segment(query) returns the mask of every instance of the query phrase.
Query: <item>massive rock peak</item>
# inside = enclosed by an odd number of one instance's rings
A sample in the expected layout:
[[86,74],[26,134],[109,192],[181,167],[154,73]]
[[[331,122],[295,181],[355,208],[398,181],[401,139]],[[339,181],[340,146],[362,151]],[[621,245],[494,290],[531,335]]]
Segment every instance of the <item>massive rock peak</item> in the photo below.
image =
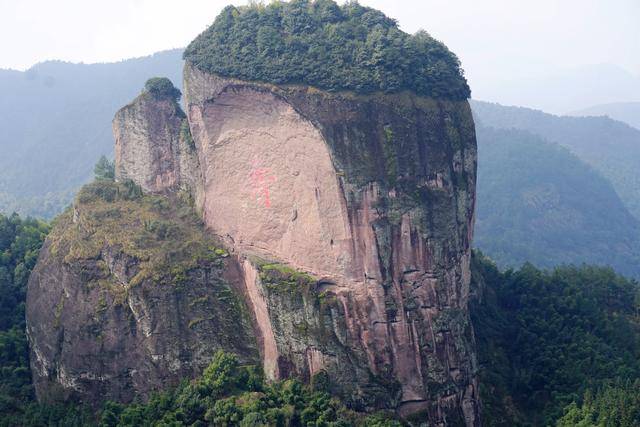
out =
[[[117,186],[140,185],[146,192],[162,194],[173,201],[190,200],[202,217],[206,232],[222,243],[230,255],[225,263],[227,286],[245,307],[266,376],[274,380],[294,376],[308,381],[317,375],[327,376],[330,390],[356,410],[393,409],[408,419],[439,425],[480,425],[474,338],[468,311],[471,245],[475,204],[476,146],[473,120],[465,96],[436,99],[408,91],[329,92],[307,85],[249,81],[215,74],[188,60],[184,72],[184,114],[174,99],[158,98],[145,93],[115,115]],[[77,360],[61,359],[53,353],[36,355],[36,378],[71,386],[40,367],[56,364],[65,372],[78,371]],[[76,298],[68,289],[81,286],[81,277],[71,283],[57,276],[50,286]],[[32,340],[37,350],[45,340],[37,331],[37,316],[31,316]],[[177,324],[189,317],[189,309],[175,305]],[[162,332],[171,338],[182,333],[180,328],[169,326]],[[42,289],[38,268],[29,289]],[[45,246],[43,260],[56,259],[49,246]],[[210,310],[220,310],[221,300],[211,300]],[[203,337],[220,348],[222,340]],[[86,374],[103,381],[89,366]],[[67,346],[81,345],[73,336]]]

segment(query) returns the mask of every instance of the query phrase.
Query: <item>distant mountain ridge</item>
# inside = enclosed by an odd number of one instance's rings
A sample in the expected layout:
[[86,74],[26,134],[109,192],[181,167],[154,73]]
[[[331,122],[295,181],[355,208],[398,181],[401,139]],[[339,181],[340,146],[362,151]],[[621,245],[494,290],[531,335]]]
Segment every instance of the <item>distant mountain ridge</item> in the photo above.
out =
[[528,76],[525,69],[520,75],[516,73],[514,77],[500,80],[494,79],[488,79],[473,84],[474,95],[481,99],[496,101],[504,105],[524,105],[556,114],[562,114],[583,109],[588,106],[605,104],[617,102],[635,102],[640,100],[640,75],[631,72],[617,65],[604,63],[579,66],[571,69],[551,69]]
[[182,49],[156,53],[151,56],[104,64],[74,64],[57,61],[50,61],[38,64],[26,71],[0,70],[0,127],[3,131],[0,135],[0,171],[0,211],[7,213],[14,211],[24,214],[50,218],[60,212],[70,201],[77,189],[91,177],[93,166],[100,155],[111,155],[113,143],[111,131],[111,121],[116,110],[124,103],[136,95],[149,76],[158,75],[167,76],[177,85],[181,86]]
[[616,103],[602,104],[583,109],[570,112],[569,115],[574,116],[606,116],[625,123],[635,128],[640,130],[640,102],[620,102]]

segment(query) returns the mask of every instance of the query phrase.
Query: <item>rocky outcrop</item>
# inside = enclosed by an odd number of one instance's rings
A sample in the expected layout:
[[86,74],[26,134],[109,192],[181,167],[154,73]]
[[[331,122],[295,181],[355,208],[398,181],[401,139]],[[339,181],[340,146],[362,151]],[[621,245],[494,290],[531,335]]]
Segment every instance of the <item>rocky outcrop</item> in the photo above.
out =
[[[357,410],[393,409],[409,420],[432,425],[480,425],[474,339],[468,311],[471,245],[475,202],[476,148],[474,127],[468,103],[420,97],[413,92],[360,94],[348,92],[328,92],[305,86],[250,82],[204,73],[187,62],[185,73],[186,120],[175,99],[157,99],[145,93],[117,113],[114,123],[118,185],[89,187],[46,244],[29,285],[28,319],[37,394],[45,399],[56,387],[94,402],[101,397],[129,400],[133,391],[144,394],[199,370],[218,347],[237,353],[247,360],[255,360],[258,352],[268,379],[295,377],[312,382],[321,377],[331,391]],[[175,210],[193,200],[209,233],[195,226],[174,228],[184,217]],[[163,197],[144,196],[148,209],[134,213],[135,183],[149,193],[163,193]],[[167,196],[171,208],[160,216],[155,207]],[[149,233],[164,242],[148,254]],[[213,235],[220,244],[207,250],[204,234]],[[173,260],[195,251],[197,263]],[[105,230],[122,229],[119,240]],[[225,258],[207,256],[219,252],[231,254]],[[156,260],[154,269],[142,264]]]
[[146,192],[159,193],[181,189],[188,189],[197,195],[196,183],[200,181],[196,175],[199,171],[196,155],[190,133],[189,125],[181,108],[175,99],[170,97],[158,98],[148,92],[144,92],[132,102],[118,111],[113,119],[113,129],[115,141],[115,155],[116,177],[118,181],[132,180]]
[[199,375],[219,349],[237,354],[244,363],[256,363],[258,359],[257,345],[252,330],[250,313],[245,309],[237,290],[242,279],[240,265],[202,232],[202,228],[188,206],[180,208],[178,201],[153,196],[133,197],[126,194],[127,186],[109,183],[99,183],[83,188],[72,209],[61,216],[41,251],[38,262],[30,278],[27,297],[27,329],[31,350],[31,363],[36,393],[39,400],[48,402],[73,398],[95,406],[106,399],[127,402],[136,397],[147,398],[151,393]]
[[[468,316],[469,266],[475,196],[476,150],[473,122],[467,101],[437,101],[409,93],[358,95],[347,93],[330,93],[303,86],[272,85],[237,80],[204,73],[187,63],[185,70],[185,104],[201,167],[203,195],[200,206],[207,226],[243,260],[249,306],[257,317],[264,367],[268,376],[279,379],[293,374],[307,379],[319,372],[327,374],[334,390],[358,409],[396,408],[402,415],[423,417],[435,425],[463,420],[468,425],[479,424],[473,335]],[[262,260],[309,274],[315,281],[289,293],[280,291],[277,279],[266,286]],[[292,290],[291,280],[284,278],[282,288]]]

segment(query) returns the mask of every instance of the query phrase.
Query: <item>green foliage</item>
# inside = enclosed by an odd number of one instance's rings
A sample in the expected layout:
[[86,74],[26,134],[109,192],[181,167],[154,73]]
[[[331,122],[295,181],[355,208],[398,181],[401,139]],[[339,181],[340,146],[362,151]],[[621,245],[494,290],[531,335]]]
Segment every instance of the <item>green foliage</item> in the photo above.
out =
[[573,403],[566,408],[563,417],[556,423],[557,427],[635,427],[640,425],[640,379],[633,382],[625,382],[619,381],[615,383],[606,385],[594,395],[589,389],[584,395],[581,405]]
[[113,181],[103,180],[98,180],[82,187],[79,192],[77,197],[77,201],[82,204],[87,204],[99,202],[116,203],[126,201],[133,201],[141,199],[143,195],[141,187],[131,180],[125,180],[121,183],[117,183]]
[[409,90],[428,97],[462,100],[470,97],[470,91],[456,56],[443,45],[423,31],[410,35],[400,31],[396,22],[379,11],[349,1],[341,7],[332,0],[293,0],[289,2],[276,1],[268,5],[254,4],[244,7],[227,6],[210,27],[190,44],[183,55],[185,59],[204,71],[232,77],[281,84],[305,84],[328,90],[351,90],[365,93],[375,91],[395,92]]
[[24,327],[24,305],[27,281],[31,269],[35,266],[40,248],[50,228],[48,224],[29,218],[23,220],[16,213],[8,217],[0,214],[0,331],[8,331],[15,326]]
[[115,178],[115,166],[114,162],[109,160],[106,156],[102,155],[96,164],[94,168],[94,176],[97,181],[113,181]]
[[145,84],[145,92],[151,94],[154,99],[159,100],[171,100],[177,102],[182,95],[179,89],[176,88],[171,81],[171,80],[165,77],[153,77],[148,80]]
[[301,272],[282,264],[272,263],[262,263],[259,266],[261,280],[265,287],[275,292],[284,293],[294,293],[307,292],[312,284],[318,281],[308,274]]
[[0,421],[0,425],[11,425],[11,417],[24,411],[24,407],[33,399],[28,346],[25,330],[25,308],[26,288],[28,277],[37,260],[38,253],[49,230],[49,226],[42,222],[28,218],[24,220],[15,214],[8,217],[0,214],[0,413],[4,414],[4,419]]
[[111,402],[107,402],[99,415],[100,426],[107,427],[118,426],[185,425],[246,426],[353,426],[400,427],[400,423],[379,414],[367,417],[349,411],[326,393],[314,391],[295,380],[266,384],[259,370],[251,366],[241,366],[235,356],[218,351],[200,379],[190,382],[184,381],[177,388],[155,395],[145,404],[122,405]]
[[473,277],[483,300],[472,303],[471,313],[477,339],[479,356],[482,367],[480,380],[485,420],[488,425],[504,426],[523,425],[551,425],[559,418],[564,407],[575,401],[579,401],[588,388],[597,388],[610,381],[640,378],[640,326],[634,299],[640,285],[615,274],[611,269],[586,266],[580,267],[562,266],[548,272],[539,270],[529,264],[516,271],[499,272],[491,262],[480,254],[474,257]]

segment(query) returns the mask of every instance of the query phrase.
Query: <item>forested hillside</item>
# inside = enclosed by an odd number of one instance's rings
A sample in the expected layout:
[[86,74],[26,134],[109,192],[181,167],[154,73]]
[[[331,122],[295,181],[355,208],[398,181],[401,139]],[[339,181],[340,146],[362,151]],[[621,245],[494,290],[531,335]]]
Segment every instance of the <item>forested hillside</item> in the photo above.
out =
[[[528,263],[516,271],[499,272],[492,262],[480,254],[475,254],[473,265],[474,298],[471,310],[479,353],[481,394],[484,407],[484,423],[489,426],[551,426],[564,415],[561,426],[640,426],[640,402],[637,397],[637,385],[632,384],[640,378],[640,288],[638,284],[618,276],[612,269],[587,266],[579,267],[561,267],[548,271],[539,270]],[[579,419],[588,421],[583,424],[570,423]]]
[[624,123],[605,117],[561,117],[526,108],[516,107],[508,107],[496,104],[472,101],[472,107],[476,124],[490,127],[506,129],[514,128],[531,132],[550,142],[554,142],[567,148],[581,159],[592,166],[611,183],[627,208],[636,218],[640,218],[640,131]]
[[36,262],[40,248],[49,229],[48,225],[39,221],[30,219],[22,220],[18,215],[6,216],[0,214],[0,413],[4,415],[0,419],[0,425],[13,425],[6,418],[16,413],[21,417],[25,407],[33,400],[33,391],[29,366],[29,354],[25,326],[25,306],[26,288],[29,275]]
[[148,78],[155,75],[167,76],[177,85],[181,85],[182,50],[160,52],[148,57],[128,60],[116,63],[86,65],[52,61],[38,64],[25,72],[0,70],[0,148],[3,152],[0,156],[0,211],[9,214],[14,211],[39,217],[50,218],[62,211],[80,185],[90,180],[94,163],[103,154],[112,156],[113,144],[111,122],[115,111],[135,96]]
[[516,129],[497,129],[476,125],[479,152],[478,193],[475,245],[489,255],[501,266],[518,267],[527,261],[541,267],[551,267],[565,263],[611,265],[619,272],[634,277],[640,277],[640,223],[626,208],[610,183],[593,168],[566,149],[557,144],[551,143],[530,132]]

